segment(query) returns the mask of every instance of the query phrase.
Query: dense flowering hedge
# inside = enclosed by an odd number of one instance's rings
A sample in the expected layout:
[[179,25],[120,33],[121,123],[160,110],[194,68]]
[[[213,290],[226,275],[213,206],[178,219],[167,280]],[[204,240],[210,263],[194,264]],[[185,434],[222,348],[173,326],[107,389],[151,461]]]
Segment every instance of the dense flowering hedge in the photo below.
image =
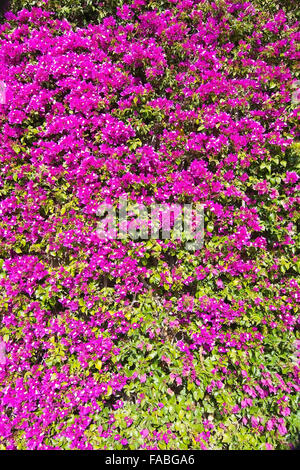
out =
[[[97,24],[79,28],[46,9],[35,8],[8,15],[0,28],[0,79],[7,84],[7,105],[0,105],[0,215],[0,310],[0,448],[7,449],[288,449],[297,439],[299,424],[296,417],[298,382],[296,331],[300,260],[296,250],[299,243],[296,226],[299,215],[299,177],[297,173],[297,103],[291,99],[295,83],[299,24],[281,10],[272,14],[257,6],[259,2],[172,0],[158,3],[135,0],[130,3],[121,2]],[[147,204],[201,202],[205,209],[205,236],[203,249],[190,253],[180,241],[158,240],[139,241],[123,240],[100,241],[96,234],[98,205],[126,195],[130,201]]]

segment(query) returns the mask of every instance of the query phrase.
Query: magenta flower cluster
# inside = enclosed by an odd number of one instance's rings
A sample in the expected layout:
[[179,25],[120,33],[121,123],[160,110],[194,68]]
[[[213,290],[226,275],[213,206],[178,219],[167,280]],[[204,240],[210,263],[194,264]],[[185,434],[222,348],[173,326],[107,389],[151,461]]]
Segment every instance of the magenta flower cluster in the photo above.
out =
[[[291,102],[297,58],[298,23],[280,10],[272,16],[258,7],[257,2],[169,0],[163,9],[143,0],[134,0],[118,7],[114,15],[105,17],[100,24],[78,28],[45,9],[35,8],[8,15],[0,28],[0,80],[6,84],[6,103],[0,105],[0,449],[130,449],[289,448],[298,436],[296,416],[299,372],[295,350],[300,261],[296,250],[299,239],[296,228],[300,198],[296,134],[299,109]],[[96,233],[100,203],[116,204],[119,197],[127,197],[132,204],[201,203],[205,210],[205,236],[203,248],[193,253],[186,251],[182,240],[99,240]]]

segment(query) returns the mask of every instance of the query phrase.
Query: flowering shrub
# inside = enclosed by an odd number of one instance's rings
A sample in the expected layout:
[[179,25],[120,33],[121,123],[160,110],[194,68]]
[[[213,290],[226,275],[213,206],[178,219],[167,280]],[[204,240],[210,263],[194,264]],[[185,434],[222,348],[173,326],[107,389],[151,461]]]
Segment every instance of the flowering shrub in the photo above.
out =
[[[283,10],[267,11],[256,2],[173,0],[161,2],[137,0],[115,4],[113,14],[99,6],[99,24],[77,27],[47,8],[8,13],[0,28],[0,80],[6,84],[6,102],[0,105],[0,237],[0,384],[0,449],[284,449],[296,442],[299,426],[296,416],[299,389],[296,338],[300,262],[296,249],[299,242],[297,231],[299,192],[297,127],[297,104],[291,101],[296,74],[298,23]],[[98,206],[126,196],[135,204],[202,202],[205,214],[204,247],[195,252],[188,252],[180,240],[101,240],[96,236]]]

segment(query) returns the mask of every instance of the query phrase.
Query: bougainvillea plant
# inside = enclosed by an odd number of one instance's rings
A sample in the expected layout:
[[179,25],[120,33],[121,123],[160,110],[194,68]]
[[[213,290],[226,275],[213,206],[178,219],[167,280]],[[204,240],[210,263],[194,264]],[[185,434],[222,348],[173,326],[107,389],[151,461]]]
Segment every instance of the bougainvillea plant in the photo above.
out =
[[[299,292],[299,176],[297,129],[300,103],[292,99],[297,81],[299,23],[291,11],[265,9],[260,1],[207,0],[180,0],[158,1],[134,0],[130,2],[86,2],[97,11],[81,24],[66,19],[54,2],[8,14],[0,25],[0,81],[6,85],[5,103],[0,106],[0,449],[289,449],[297,442],[299,381],[297,323]],[[204,247],[191,253],[180,240],[99,240],[97,207],[126,196],[132,204],[202,203],[205,215]]]

